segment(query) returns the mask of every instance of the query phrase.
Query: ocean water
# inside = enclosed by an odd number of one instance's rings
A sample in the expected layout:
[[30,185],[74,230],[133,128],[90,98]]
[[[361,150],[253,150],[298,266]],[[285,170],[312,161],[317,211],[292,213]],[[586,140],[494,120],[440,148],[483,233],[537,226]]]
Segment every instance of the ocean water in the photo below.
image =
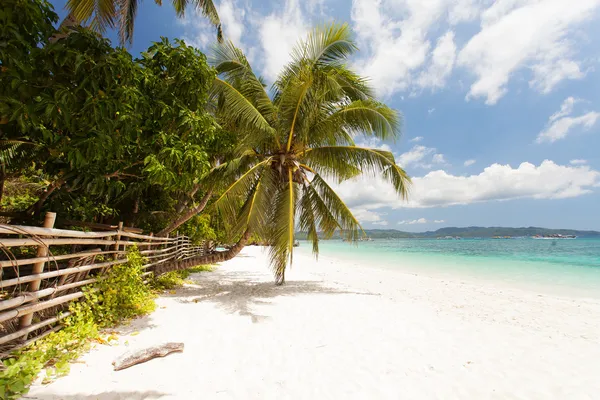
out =
[[[515,287],[543,289],[555,293],[600,298],[600,239],[579,239],[537,240],[525,238],[521,239],[472,239],[450,240],[420,239],[383,239],[353,244],[337,240],[320,241],[320,255],[333,257],[376,268],[400,269],[406,272],[437,276],[462,277],[503,283]],[[301,241],[298,250],[303,253],[308,253],[312,250],[309,242]]]

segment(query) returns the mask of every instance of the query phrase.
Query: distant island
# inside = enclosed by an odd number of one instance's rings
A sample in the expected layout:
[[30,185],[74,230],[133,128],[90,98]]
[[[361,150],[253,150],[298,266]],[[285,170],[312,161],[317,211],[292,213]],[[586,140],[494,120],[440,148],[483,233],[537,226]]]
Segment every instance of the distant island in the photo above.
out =
[[[532,237],[538,235],[542,236],[557,235],[571,235],[583,238],[600,238],[600,231],[587,231],[567,229],[551,229],[535,227],[523,227],[519,228],[501,227],[481,227],[473,226],[471,227],[449,227],[441,228],[435,231],[430,231],[418,233],[412,232],[406,232],[393,229],[366,229],[365,231],[368,237],[373,239],[416,238],[439,238],[449,237],[472,238],[515,237]],[[299,240],[305,240],[307,236],[306,232],[298,232],[295,237]],[[332,239],[342,239],[339,232],[334,235]]]

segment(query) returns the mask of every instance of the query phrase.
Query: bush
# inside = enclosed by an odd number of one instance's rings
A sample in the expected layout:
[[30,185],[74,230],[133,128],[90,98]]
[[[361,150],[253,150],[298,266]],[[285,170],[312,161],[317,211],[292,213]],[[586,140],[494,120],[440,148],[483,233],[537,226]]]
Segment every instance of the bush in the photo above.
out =
[[4,368],[0,370],[0,399],[17,399],[27,392],[30,385],[42,369],[46,367],[46,380],[69,373],[69,362],[75,359],[88,348],[92,340],[102,341],[99,334],[99,329],[114,326],[123,320],[150,313],[155,309],[154,296],[148,286],[144,283],[141,275],[144,259],[135,248],[128,253],[128,262],[112,268],[103,279],[85,290],[85,295],[82,301],[72,303],[69,308],[71,315],[63,320],[64,328],[38,341],[34,345],[17,352],[1,363]]

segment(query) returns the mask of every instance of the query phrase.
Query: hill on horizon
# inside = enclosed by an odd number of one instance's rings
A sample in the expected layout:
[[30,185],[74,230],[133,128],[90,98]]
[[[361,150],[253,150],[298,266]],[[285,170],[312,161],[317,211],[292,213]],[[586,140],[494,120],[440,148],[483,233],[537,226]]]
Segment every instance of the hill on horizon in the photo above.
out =
[[[485,238],[497,236],[510,236],[514,237],[557,234],[591,238],[596,237],[600,237],[600,231],[564,229],[554,229],[535,227],[521,227],[517,228],[505,227],[485,227],[471,226],[469,227],[445,227],[434,231],[418,232],[407,232],[394,229],[365,229],[367,236],[374,239],[405,238],[433,238],[449,236],[468,238]],[[298,240],[306,239],[306,232],[298,232],[296,235]],[[339,232],[332,237],[336,239],[342,238]]]

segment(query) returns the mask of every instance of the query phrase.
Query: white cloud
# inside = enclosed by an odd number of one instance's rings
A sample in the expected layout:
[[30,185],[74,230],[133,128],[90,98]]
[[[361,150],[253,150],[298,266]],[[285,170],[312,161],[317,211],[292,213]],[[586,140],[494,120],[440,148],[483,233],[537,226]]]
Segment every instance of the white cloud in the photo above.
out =
[[464,162],[464,166],[466,166],[467,167],[472,165],[476,163],[476,160],[474,159],[469,159]]
[[494,201],[503,201],[528,198],[535,199],[557,199],[577,197],[591,192],[594,187],[600,186],[600,172],[592,169],[588,165],[580,166],[559,165],[549,160],[545,160],[538,166],[525,162],[514,168],[509,165],[492,164],[477,175],[461,176],[453,175],[441,170],[432,171],[421,177],[414,177],[408,202],[404,202],[398,198],[390,185],[378,179],[362,177],[337,185],[336,189],[344,201],[351,207],[372,212],[383,207],[398,208],[417,208],[440,207]]
[[544,130],[538,134],[536,141],[538,143],[549,142],[551,143],[566,137],[572,129],[579,126],[585,129],[589,129],[593,127],[600,117],[600,113],[592,111],[577,117],[571,117],[570,115],[573,111],[573,106],[579,100],[569,97],[563,103],[560,110],[551,116],[550,116],[548,124]]
[[376,138],[359,138],[361,139],[357,140],[355,144],[360,147],[364,147],[369,148],[382,150],[387,151],[392,151],[391,147],[387,144]]
[[545,130],[539,134],[536,141],[539,143],[548,142],[553,142],[566,137],[571,129],[575,127],[580,126],[585,129],[589,129],[594,126],[600,116],[600,113],[596,112],[590,112],[578,117],[564,117],[554,122]]
[[435,111],[435,108],[431,108],[427,110],[429,116],[430,115]]
[[386,221],[380,221],[376,222],[371,223],[374,225],[387,226],[388,224],[388,222]]
[[579,24],[591,18],[595,10],[600,4],[600,0],[579,0],[575,1],[555,0],[498,0],[481,15],[481,31],[471,38],[458,55],[458,65],[466,68],[475,74],[476,80],[471,87],[467,97],[485,97],[487,104],[495,104],[506,92],[506,86],[511,76],[519,69],[530,67],[533,75],[529,85],[546,94],[559,82],[564,79],[580,79],[583,75],[578,62],[573,58],[575,51],[574,41],[571,36]]
[[436,149],[420,145],[415,145],[412,149],[407,152],[401,154],[396,160],[399,166],[404,167],[421,162],[424,158],[430,155],[436,151]]
[[278,12],[274,12],[263,19],[257,19],[255,22],[256,27],[259,31],[259,37],[261,46],[264,53],[264,65],[263,72],[269,81],[274,81],[281,70],[291,59],[290,53],[297,42],[306,36],[310,23],[306,21],[298,0],[286,0],[285,4],[282,10]]
[[434,156],[432,158],[432,162],[438,164],[444,164],[446,163],[445,156],[442,154],[437,153],[439,154],[434,154]]
[[420,219],[411,220],[407,220],[399,221],[398,224],[401,225],[405,224],[409,225],[418,224],[437,223],[442,223],[446,221],[442,220],[438,220],[430,221],[424,218],[418,218]]
[[[235,0],[221,0],[217,6],[217,10],[221,21],[224,35],[226,39],[233,41],[236,46],[243,48],[242,40],[244,32],[246,9]],[[183,39],[190,45],[199,48],[205,48],[216,41],[216,32],[214,27],[210,25],[206,17],[201,14],[197,9],[187,13],[183,19],[179,20],[184,29]]]
[[581,159],[572,159],[574,160],[570,160],[570,164],[575,165],[580,165],[587,164],[587,160]]
[[385,96],[400,90],[405,90],[411,83],[411,75],[424,64],[427,59],[431,46],[427,38],[428,31],[443,13],[446,8],[445,0],[434,0],[426,2],[419,0],[354,0],[352,4],[351,16],[359,41],[360,46],[368,56],[358,61],[357,65],[361,73],[371,78],[378,92]]
[[[580,31],[582,24],[591,19],[600,5],[599,0],[450,0],[352,0],[351,17],[361,50],[356,65],[361,73],[369,77],[380,94],[388,96],[396,92],[426,88],[437,89],[445,87],[449,77],[456,67],[464,68],[476,77],[470,88],[467,98],[485,98],[488,104],[494,104],[505,94],[507,85],[518,70],[530,73],[529,86],[543,93],[549,92],[560,82],[567,79],[580,79],[586,74],[577,53],[581,43],[588,40]],[[467,36],[465,45],[457,53],[458,45],[455,35],[459,24],[466,24],[467,32],[473,31],[473,21],[479,21],[479,28],[471,37]]]
[[549,119],[550,123],[562,117],[570,115],[576,102],[581,101],[578,99],[576,99],[572,97],[568,97],[568,98],[564,100],[559,111],[552,115]]
[[444,87],[447,79],[452,72],[456,57],[456,46],[454,42],[454,33],[449,31],[438,39],[436,47],[433,51],[431,57],[431,63],[427,69],[422,72],[417,82],[420,87],[435,89]]
[[410,142],[419,142],[423,140],[424,138],[422,136],[418,136],[410,140]]
[[399,221],[398,224],[402,225],[405,224],[411,225],[416,224],[424,224],[429,222],[424,218],[418,218],[420,219]]

